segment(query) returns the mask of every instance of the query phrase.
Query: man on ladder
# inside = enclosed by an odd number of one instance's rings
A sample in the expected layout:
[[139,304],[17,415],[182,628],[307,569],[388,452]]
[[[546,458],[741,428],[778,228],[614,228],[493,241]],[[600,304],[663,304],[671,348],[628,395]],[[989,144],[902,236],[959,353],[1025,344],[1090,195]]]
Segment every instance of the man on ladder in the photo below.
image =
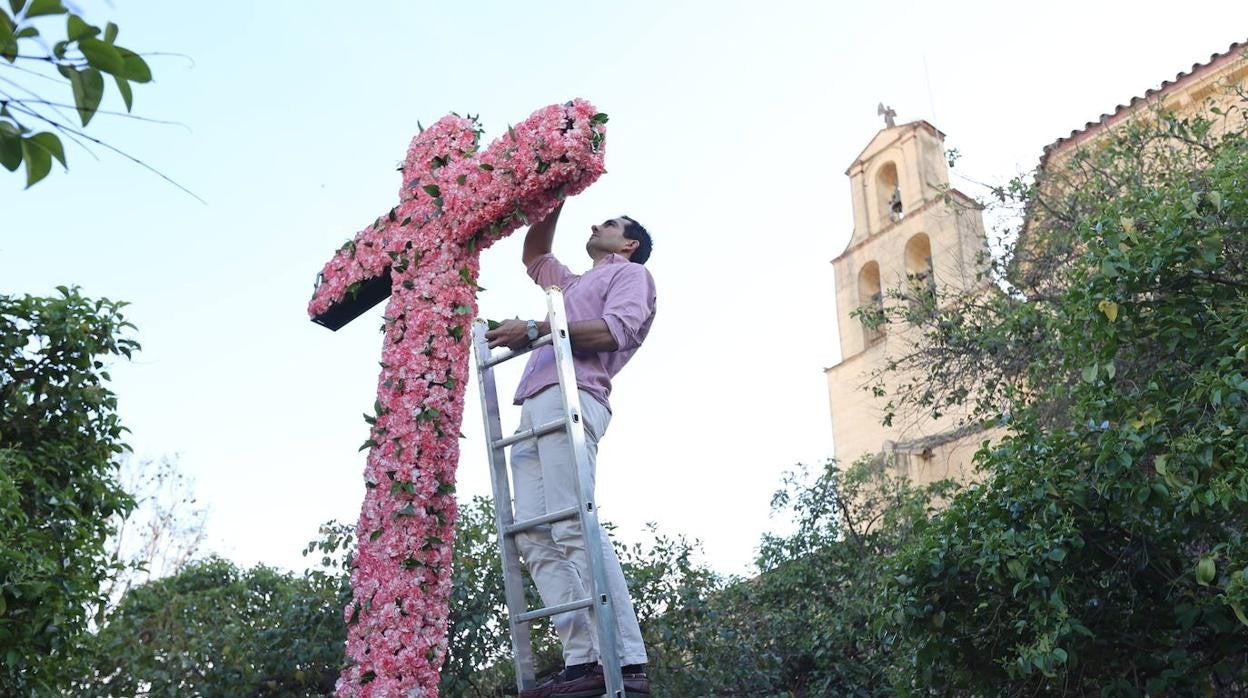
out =
[[[557,286],[563,289],[576,381],[583,413],[592,492],[597,446],[612,416],[608,400],[612,379],[629,360],[648,335],[655,312],[655,285],[644,265],[651,252],[651,238],[643,226],[625,215],[593,226],[586,248],[594,266],[581,276],[572,273],[550,253],[561,207],[527,231],[522,256],[530,276],[540,287]],[[534,518],[577,504],[575,467],[566,433],[558,432],[514,444],[511,457],[516,521]],[[516,544],[547,607],[572,601],[593,592],[579,520],[573,517],[517,534]],[[553,616],[553,624],[564,648],[565,670],[552,681],[522,693],[520,698],[585,698],[604,695],[605,683],[594,619],[587,608]],[[602,527],[603,570],[619,628],[618,652],[625,690],[630,694],[649,694],[644,645],[619,562]],[[556,419],[563,410],[552,347],[544,345],[530,355],[514,400],[521,407],[521,430]],[[507,320],[485,334],[491,348],[521,349],[550,331],[546,321]]]

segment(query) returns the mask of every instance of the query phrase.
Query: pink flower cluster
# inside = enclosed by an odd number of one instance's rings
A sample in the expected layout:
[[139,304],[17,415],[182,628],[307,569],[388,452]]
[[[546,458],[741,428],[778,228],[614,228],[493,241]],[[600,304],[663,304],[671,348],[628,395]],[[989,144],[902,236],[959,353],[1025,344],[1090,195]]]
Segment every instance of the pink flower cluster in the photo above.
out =
[[480,152],[476,149],[480,130],[473,119],[449,115],[413,138],[405,160],[399,204],[341,248],[325,267],[308,311],[314,317],[345,301],[364,282],[390,272],[392,291],[386,310],[382,368],[365,472],[366,494],[357,528],[358,548],[352,573],[353,598],[346,610],[349,664],[336,685],[338,696],[436,696],[440,668],[445,658],[456,503],[454,487],[468,368],[471,319],[475,317],[479,251],[522,225],[548,215],[564,197],[582,191],[603,173],[604,116],[582,99],[541,109]]

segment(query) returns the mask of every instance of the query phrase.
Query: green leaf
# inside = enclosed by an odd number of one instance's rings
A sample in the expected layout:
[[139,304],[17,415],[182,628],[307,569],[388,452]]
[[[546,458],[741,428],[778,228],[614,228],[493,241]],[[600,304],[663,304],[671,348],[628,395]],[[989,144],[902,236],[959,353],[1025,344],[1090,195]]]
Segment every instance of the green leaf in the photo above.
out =
[[1221,192],[1217,191],[1209,192],[1208,198],[1216,210],[1220,212],[1223,206],[1223,198]]
[[27,189],[48,175],[51,168],[52,155],[46,148],[40,145],[31,138],[22,141],[22,148],[27,170]]
[[482,163],[477,166],[482,170],[485,171],[493,171],[494,167],[487,163]]
[[1247,617],[1241,605],[1237,603],[1231,603],[1231,607],[1234,613],[1240,622],[1246,626],[1248,626],[1248,615]]
[[454,309],[454,313],[460,315],[472,314],[472,307],[465,305],[457,305]]
[[1015,559],[1007,561],[1006,566],[1009,572],[1015,577],[1021,579],[1025,576],[1025,571],[1021,563]]
[[609,118],[606,113],[597,113],[591,117],[590,122],[592,124],[604,124],[608,122]]
[[71,42],[93,37],[99,33],[99,29],[87,23],[79,16],[71,13],[67,19],[67,40]]
[[508,133],[510,138],[513,142],[517,141],[516,135],[511,125],[508,125]]
[[121,53],[115,47],[110,44],[95,38],[85,38],[79,41],[79,46],[89,65],[102,71],[114,75],[124,75],[126,67],[125,61]]
[[60,72],[69,79],[73,93],[76,107],[83,125],[87,125],[96,112],[102,99],[104,87],[103,78],[99,71],[92,69],[78,71],[68,67],[61,66],[65,69]]
[[20,131],[13,123],[6,121],[0,121],[0,164],[10,171],[15,171],[20,165],[22,161],[22,139]]
[[440,188],[434,184],[429,184],[422,187],[425,192],[432,197],[437,198],[441,196]]
[[122,97],[128,112],[132,109],[132,91],[128,81],[125,77],[118,75],[113,76],[116,85]]
[[1094,364],[1083,369],[1082,374],[1083,380],[1090,383],[1095,381],[1098,375],[1099,370],[1099,366]]
[[[1119,307],[1115,302],[1104,299],[1098,302],[1097,307],[1111,322],[1115,322],[1118,316]],[[1114,273],[1107,273],[1111,278],[1116,275],[1116,271],[1110,270]]]
[[124,76],[130,81],[140,83],[146,83],[152,81],[152,75],[150,69],[143,58],[131,50],[119,46],[115,48],[122,55],[125,65]]
[[47,151],[60,162],[62,166],[66,166],[66,162],[62,144],[58,136],[49,132],[43,132],[33,135],[28,139]]
[[1216,565],[1212,557],[1204,556],[1196,566],[1195,573],[1197,582],[1202,586],[1207,586],[1216,577]]
[[1055,562],[1061,562],[1066,558],[1067,554],[1066,549],[1058,547],[1060,548],[1055,548],[1048,553],[1048,557]]
[[114,44],[119,31],[118,27],[115,23],[109,22],[106,26],[104,34],[104,41],[110,44]]
[[19,13],[24,5],[25,0],[9,0],[9,4],[12,12],[15,16]]
[[29,5],[24,15],[27,18],[31,18],[41,16],[64,14],[68,11],[60,0],[33,0]]
[[0,13],[0,56],[12,63],[16,60],[18,49],[17,42],[13,32],[15,28],[8,16]]
[[18,39],[29,38],[33,38],[39,36],[38,30],[32,26],[26,26],[17,31],[14,37]]
[[419,421],[431,421],[436,419],[441,415],[440,410],[431,407],[426,408],[416,415],[416,419]]

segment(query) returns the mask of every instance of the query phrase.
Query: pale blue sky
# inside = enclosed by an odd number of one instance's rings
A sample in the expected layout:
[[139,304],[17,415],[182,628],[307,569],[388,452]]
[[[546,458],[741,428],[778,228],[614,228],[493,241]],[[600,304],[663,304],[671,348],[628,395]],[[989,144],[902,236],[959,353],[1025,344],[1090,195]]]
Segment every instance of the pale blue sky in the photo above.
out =
[[[881,126],[875,104],[891,103],[901,121],[928,118],[964,156],[956,170],[977,181],[999,182],[1035,163],[1043,145],[1248,36],[1248,3],[922,2],[869,3],[763,2],[180,2],[83,0],[89,19],[117,21],[124,46],[189,56],[150,58],[157,82],[136,88],[135,113],[183,125],[163,126],[99,117],[90,131],[148,162],[200,195],[206,206],[121,158],[68,148],[71,168],[24,192],[17,176],[0,177],[0,293],[49,293],[57,284],[79,284],[89,294],[129,300],[144,352],[112,373],[132,445],[143,457],[176,454],[209,510],[209,548],[246,563],[301,567],[299,551],[323,520],[355,520],[361,496],[362,443],[377,376],[379,308],[335,334],[311,323],[304,313],[314,274],[342,242],[396,202],[398,164],[419,120],[428,124],[451,110],[480,114],[490,140],[541,105],[584,96],[610,115],[606,176],[566,206],[555,251],[575,269],[587,266],[582,246],[590,223],[624,212],[653,231],[659,310],[650,341],[616,381],[616,417],[602,445],[599,484],[604,514],[631,541],[647,520],[703,540],[709,562],[724,572],[745,571],[762,532],[782,525],[768,518],[768,502],[785,469],[833,452],[823,368],[837,361],[831,261],[845,246],[852,226],[845,169]],[[522,273],[518,235],[489,249],[482,271],[482,312],[493,317],[538,315],[543,297]],[[489,491],[475,385],[469,385],[460,491],[463,498]],[[513,387],[517,374],[503,369],[500,384]],[[955,175],[954,184],[975,195],[976,187]]]

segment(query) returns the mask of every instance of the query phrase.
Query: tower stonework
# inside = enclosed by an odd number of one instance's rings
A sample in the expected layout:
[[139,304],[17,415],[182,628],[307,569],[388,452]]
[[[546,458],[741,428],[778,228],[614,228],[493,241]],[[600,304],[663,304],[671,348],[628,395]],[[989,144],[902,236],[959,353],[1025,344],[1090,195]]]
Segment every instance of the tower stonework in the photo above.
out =
[[[936,292],[936,297],[982,291],[985,283],[979,275],[987,252],[981,205],[949,185],[949,168],[943,145],[944,134],[926,121],[921,120],[883,128],[848,168],[853,214],[853,232],[847,248],[833,261],[841,362],[826,370],[831,408],[835,455],[845,465],[864,456],[889,455],[898,472],[921,484],[944,478],[963,480],[971,476],[970,460],[986,435],[980,430],[962,427],[958,414],[946,414],[937,420],[913,410],[900,410],[890,426],[881,425],[888,398],[877,398],[866,387],[890,358],[907,354],[913,340],[908,330],[893,323],[877,329],[868,328],[854,313],[858,308],[908,302],[913,294]],[[909,381],[907,375],[887,377],[885,389]]]

